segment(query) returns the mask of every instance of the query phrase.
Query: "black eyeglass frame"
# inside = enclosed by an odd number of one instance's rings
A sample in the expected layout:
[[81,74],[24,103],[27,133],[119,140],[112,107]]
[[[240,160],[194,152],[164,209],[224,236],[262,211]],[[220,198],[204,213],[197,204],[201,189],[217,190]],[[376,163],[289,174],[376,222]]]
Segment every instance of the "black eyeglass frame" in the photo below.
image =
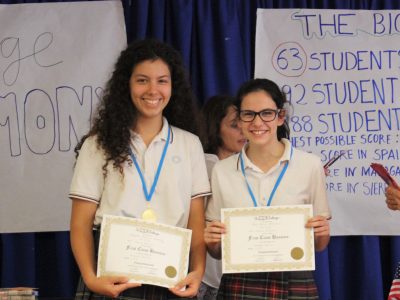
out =
[[[240,120],[244,122],[252,122],[255,120],[256,116],[259,116],[262,121],[265,122],[270,122],[274,121],[281,111],[283,111],[283,109],[275,109],[277,110],[271,109],[264,109],[262,110],[257,112],[250,110],[240,110],[238,114]],[[274,117],[272,119],[268,120],[263,120],[262,113],[266,112],[272,112],[274,113]],[[243,120],[242,117],[242,112],[251,113],[253,114],[253,118],[250,120]]]

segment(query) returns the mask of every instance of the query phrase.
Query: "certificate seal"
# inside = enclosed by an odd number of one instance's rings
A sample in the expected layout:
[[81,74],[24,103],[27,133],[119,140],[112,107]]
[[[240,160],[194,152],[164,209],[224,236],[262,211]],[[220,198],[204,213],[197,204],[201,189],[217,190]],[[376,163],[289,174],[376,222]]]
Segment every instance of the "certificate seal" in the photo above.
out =
[[303,258],[304,254],[304,252],[302,248],[298,247],[294,247],[291,251],[291,257],[296,260],[300,260],[299,259]]
[[177,271],[175,267],[171,266],[167,266],[165,269],[165,273],[167,277],[172,278],[173,278],[177,275]]

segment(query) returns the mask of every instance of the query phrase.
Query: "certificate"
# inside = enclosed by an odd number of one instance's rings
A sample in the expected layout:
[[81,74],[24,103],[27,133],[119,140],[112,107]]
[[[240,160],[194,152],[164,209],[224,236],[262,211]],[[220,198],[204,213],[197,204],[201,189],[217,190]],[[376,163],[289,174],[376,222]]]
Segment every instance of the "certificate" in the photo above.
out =
[[305,227],[307,220],[312,217],[312,205],[294,205],[292,206],[281,206],[236,208],[222,209],[221,214],[221,220],[226,226],[227,233],[222,236],[222,267],[223,273],[236,273],[257,272],[315,270],[314,243],[314,239],[313,230]]
[[191,230],[171,226],[147,221],[139,219],[116,216],[105,215],[102,222],[98,255],[97,276],[117,276],[122,275],[128,277],[130,282],[135,282],[160,286],[165,287],[171,287],[187,276],[191,237]]

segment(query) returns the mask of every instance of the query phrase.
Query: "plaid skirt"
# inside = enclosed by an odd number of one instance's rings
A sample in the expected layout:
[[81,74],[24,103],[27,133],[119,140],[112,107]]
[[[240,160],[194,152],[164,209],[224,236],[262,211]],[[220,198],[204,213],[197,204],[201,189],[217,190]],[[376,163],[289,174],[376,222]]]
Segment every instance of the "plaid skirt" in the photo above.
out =
[[[92,300],[90,299],[99,300],[109,300],[113,299],[130,300],[172,300],[197,299],[196,297],[192,298],[182,298],[172,293],[166,288],[157,286],[149,285],[144,285],[137,287],[125,290],[116,298],[106,297],[106,296],[94,293],[88,289],[81,276],[78,283],[77,290],[75,296],[75,300]],[[95,255],[97,261],[97,251],[99,243],[100,234],[100,230],[95,230],[93,233],[96,252]]]
[[215,288],[210,286],[203,282],[202,282],[199,289],[197,296],[197,299],[200,300],[216,300],[217,298],[218,288]]
[[318,299],[318,293],[313,276],[313,272],[309,271],[297,271],[295,272],[273,272],[255,273],[223,274],[217,297],[218,300],[228,299],[233,300],[256,299],[281,300],[292,300],[296,299],[301,300]]

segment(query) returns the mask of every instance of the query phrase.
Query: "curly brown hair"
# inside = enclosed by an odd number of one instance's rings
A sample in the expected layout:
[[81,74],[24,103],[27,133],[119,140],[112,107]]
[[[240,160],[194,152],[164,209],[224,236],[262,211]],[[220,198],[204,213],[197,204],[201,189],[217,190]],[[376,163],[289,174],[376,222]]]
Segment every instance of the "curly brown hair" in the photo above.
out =
[[130,143],[131,136],[130,131],[135,125],[138,116],[138,112],[131,99],[129,82],[134,69],[136,65],[144,61],[154,61],[159,59],[168,65],[171,74],[172,86],[171,98],[163,113],[167,120],[172,125],[196,134],[198,129],[197,110],[195,103],[195,99],[188,81],[181,57],[177,50],[165,43],[151,39],[146,39],[133,42],[126,49],[122,51],[116,63],[111,77],[107,83],[91,128],[88,134],[84,135],[81,140],[76,146],[75,151],[77,157],[84,141],[90,136],[96,136],[97,145],[105,151],[106,161],[102,169],[106,172],[106,167],[111,161],[113,166],[123,172],[123,163],[129,159]]

